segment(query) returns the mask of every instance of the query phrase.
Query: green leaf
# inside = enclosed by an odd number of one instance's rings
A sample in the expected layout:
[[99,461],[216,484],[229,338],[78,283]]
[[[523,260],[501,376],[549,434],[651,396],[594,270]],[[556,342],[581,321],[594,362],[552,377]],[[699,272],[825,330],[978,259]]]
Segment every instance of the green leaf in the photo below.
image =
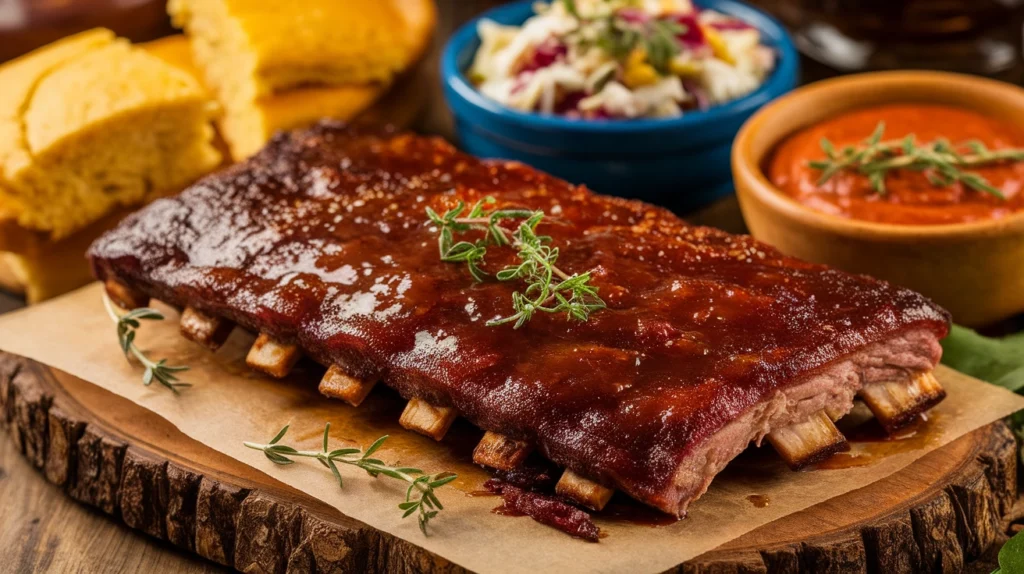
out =
[[1024,572],[1024,532],[1020,532],[1005,543],[998,554],[999,571],[1007,573],[1020,573]]
[[436,478],[432,482],[428,483],[431,488],[437,488],[447,484],[457,479],[457,474],[447,474],[442,477],[440,476]]
[[267,458],[273,462],[280,465],[286,465],[293,464],[294,461],[274,452],[270,451],[264,451]]
[[165,364],[165,359],[159,362],[162,371],[167,372],[180,372],[189,370],[190,367],[186,366],[170,366]]
[[439,510],[443,510],[443,506],[431,489],[424,492],[424,499],[432,502],[433,507],[435,507]]
[[985,337],[965,327],[954,325],[948,337],[942,341],[943,351],[943,363],[961,372],[1017,392],[1024,390],[1024,332],[1001,339],[997,339]]
[[323,436],[323,452],[328,452],[329,440],[329,432],[331,424],[328,421],[325,425]]
[[367,448],[363,455],[363,458],[366,459],[380,448],[389,437],[389,435],[384,435],[379,438]]
[[830,159],[836,157],[836,151],[834,146],[830,140],[823,137],[820,141],[820,146],[822,149]]
[[884,121],[879,121],[875,129],[867,141],[868,145],[872,146],[876,145],[880,142],[882,137],[883,137],[886,125]]
[[340,472],[333,459],[328,459],[328,465],[333,474],[338,482],[339,487],[343,487],[343,480]]
[[576,18],[580,19],[581,17],[578,11],[575,0],[562,0],[562,3],[567,13]]
[[496,274],[496,278],[500,281],[506,281],[513,280],[519,277],[520,273],[520,268],[510,268],[512,267],[503,269]]
[[286,434],[289,429],[290,425],[286,424],[274,437],[274,438],[270,440],[269,444],[273,445],[280,441]]

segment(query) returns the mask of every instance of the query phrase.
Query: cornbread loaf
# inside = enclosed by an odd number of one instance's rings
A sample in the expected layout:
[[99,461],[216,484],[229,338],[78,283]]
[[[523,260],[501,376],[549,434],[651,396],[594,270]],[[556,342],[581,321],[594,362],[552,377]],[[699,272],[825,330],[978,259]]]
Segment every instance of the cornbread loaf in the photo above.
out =
[[265,0],[171,0],[168,8],[176,24],[184,28],[190,42],[193,61],[186,61],[179,38],[154,42],[153,53],[169,61],[201,71],[200,76],[218,98],[225,112],[218,125],[235,161],[243,159],[258,151],[275,132],[306,126],[323,117],[349,121],[364,113],[387,91],[391,83],[421,57],[429,43],[436,18],[432,0],[304,0],[287,4]]
[[162,193],[179,189],[220,164],[221,156],[210,143],[214,135],[211,120],[215,110],[201,85],[186,73],[118,39],[108,30],[94,30],[61,41],[0,67],[0,211],[26,230],[40,231],[55,239],[63,238],[97,220],[121,206],[137,205]]

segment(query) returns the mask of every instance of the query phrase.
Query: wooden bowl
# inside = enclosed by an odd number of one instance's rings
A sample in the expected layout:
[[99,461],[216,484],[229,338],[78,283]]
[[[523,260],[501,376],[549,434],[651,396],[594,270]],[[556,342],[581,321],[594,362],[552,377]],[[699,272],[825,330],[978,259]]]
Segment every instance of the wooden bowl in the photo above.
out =
[[784,194],[770,183],[762,169],[767,157],[785,137],[818,122],[856,108],[902,102],[943,104],[969,109],[1010,122],[1024,124],[1024,89],[996,81],[957,74],[933,72],[884,72],[848,76],[812,84],[771,103],[750,119],[738,133],[732,152],[732,168],[742,214],[753,236],[795,257],[881,278],[919,291],[949,310],[957,323],[973,326],[987,325],[1024,311],[1024,211],[999,219],[971,223],[936,225],[897,225],[854,220],[814,211]]

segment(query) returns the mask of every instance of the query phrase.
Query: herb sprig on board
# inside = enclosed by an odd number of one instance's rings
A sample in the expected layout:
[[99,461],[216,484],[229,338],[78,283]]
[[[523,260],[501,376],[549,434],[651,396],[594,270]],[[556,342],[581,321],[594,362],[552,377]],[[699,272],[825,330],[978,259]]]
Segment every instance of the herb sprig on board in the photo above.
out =
[[180,393],[178,389],[193,385],[180,381],[175,374],[189,369],[189,367],[168,365],[165,358],[154,362],[148,358],[134,343],[136,331],[141,325],[140,320],[161,320],[165,318],[161,312],[151,308],[137,308],[123,315],[118,314],[109,298],[104,293],[103,298],[105,307],[109,315],[116,325],[119,344],[127,359],[134,356],[145,368],[142,380],[143,384],[147,386],[156,381],[176,394]]
[[[991,150],[980,141],[970,141],[957,146],[942,138],[926,144],[918,144],[913,133],[900,140],[883,141],[885,122],[879,122],[871,136],[867,138],[862,146],[846,146],[839,151],[830,140],[823,138],[820,143],[827,159],[808,162],[811,168],[822,172],[817,185],[823,185],[839,172],[850,171],[866,176],[873,190],[883,196],[887,193],[886,177],[895,170],[904,169],[924,173],[932,185],[942,187],[958,182],[971,189],[990,194],[1000,199],[1005,199],[1004,195],[981,175],[961,168],[982,166],[1003,162],[1024,161],[1024,149],[1016,148]],[[966,148],[967,152],[958,151]]]
[[289,465],[295,462],[292,457],[314,458],[332,472],[340,488],[344,485],[338,465],[343,464],[363,469],[372,477],[381,475],[409,483],[404,501],[398,505],[404,518],[416,513],[420,530],[426,535],[429,521],[434,518],[443,507],[434,490],[454,481],[458,476],[452,473],[424,474],[423,470],[407,467],[393,467],[371,456],[389,439],[388,435],[380,437],[364,450],[353,447],[329,449],[329,437],[330,423],[326,423],[324,431],[321,451],[305,451],[280,443],[289,429],[289,425],[284,426],[267,444],[244,442],[245,447],[262,451],[269,460],[278,465]]
[[[560,249],[551,245],[551,237],[536,234],[536,229],[545,216],[544,212],[519,209],[499,209],[488,211],[484,207],[495,203],[495,199],[489,196],[477,202],[466,214],[466,205],[462,201],[442,215],[427,207],[426,211],[429,221],[438,227],[440,257],[442,261],[466,264],[471,275],[479,282],[488,278],[482,267],[489,246],[510,246],[517,249],[520,264],[503,268],[494,276],[500,281],[522,280],[527,283],[526,290],[513,292],[513,314],[486,322],[489,327],[511,323],[517,329],[527,323],[536,312],[553,313],[566,313],[568,320],[587,321],[592,312],[605,308],[607,304],[598,296],[598,288],[590,284],[591,272],[570,274],[556,266]],[[455,235],[479,230],[485,237],[472,241],[455,241]],[[502,222],[519,219],[518,227],[511,229],[504,227]]]

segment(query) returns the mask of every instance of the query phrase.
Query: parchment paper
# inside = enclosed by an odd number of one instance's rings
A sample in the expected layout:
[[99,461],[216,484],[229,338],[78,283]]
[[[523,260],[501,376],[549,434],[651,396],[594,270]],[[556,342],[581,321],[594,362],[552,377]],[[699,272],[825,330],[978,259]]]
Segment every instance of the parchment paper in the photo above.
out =
[[[192,367],[182,378],[195,385],[177,397],[162,387],[141,385],[142,367],[126,362],[117,344],[114,326],[102,307],[100,285],[93,284],[62,298],[0,318],[0,348],[68,372],[137,403],[167,419],[188,436],[340,509],[343,513],[423,547],[469,569],[481,572],[659,572],[690,559],[771,521],[889,476],[927,453],[975,429],[1024,408],[1022,397],[943,368],[938,375],[949,395],[905,449],[882,456],[871,456],[870,445],[857,446],[863,467],[791,473],[766,449],[742,456],[720,475],[683,521],[661,527],[597,520],[608,536],[595,544],[576,540],[526,518],[501,517],[490,512],[499,502],[497,498],[466,495],[479,489],[488,475],[470,462],[471,448],[483,433],[460,420],[441,444],[401,429],[396,423],[403,404],[393,392],[378,387],[358,410],[320,396],[315,387],[322,370],[312,365],[300,367],[288,381],[272,381],[249,373],[243,359],[253,337],[237,329],[223,349],[214,354],[178,336],[176,312],[158,304],[154,305],[167,313],[167,321],[143,323],[137,343],[153,357]],[[456,471],[460,480],[437,492],[446,508],[431,524],[431,536],[423,537],[412,518],[403,521],[397,507],[405,487],[385,478],[373,479],[358,469],[344,467],[345,488],[340,490],[330,473],[310,459],[287,467],[274,466],[258,451],[244,448],[242,441],[266,442],[287,422],[292,429],[285,441],[301,448],[318,450],[319,436],[326,421],[331,421],[334,444],[352,442],[365,446],[384,433],[392,436],[378,455],[387,462],[416,466],[429,472]],[[746,499],[752,494],[767,497],[769,505],[760,509]]]

